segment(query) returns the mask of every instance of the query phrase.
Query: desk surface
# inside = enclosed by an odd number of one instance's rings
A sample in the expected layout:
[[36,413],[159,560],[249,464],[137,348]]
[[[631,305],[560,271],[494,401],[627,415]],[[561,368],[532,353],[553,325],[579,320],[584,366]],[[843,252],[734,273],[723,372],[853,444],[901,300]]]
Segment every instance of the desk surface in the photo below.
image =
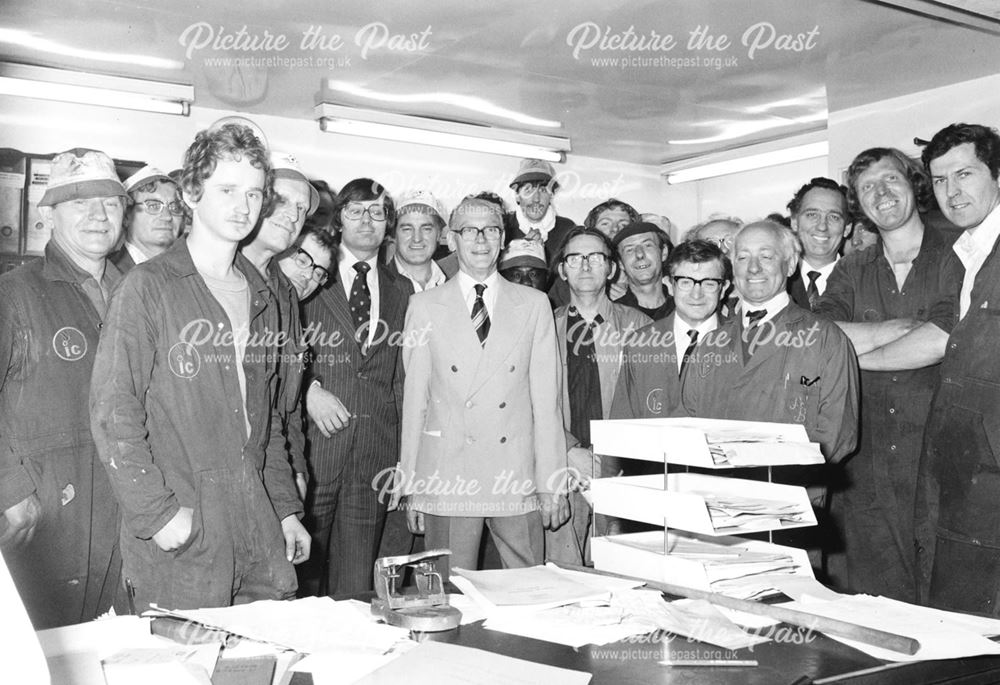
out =
[[815,684],[844,682],[851,685],[888,684],[911,685],[926,683],[994,684],[1000,682],[1000,657],[980,657],[941,661],[895,664],[883,662],[822,635],[813,634],[807,644],[769,642],[736,652],[738,659],[756,659],[760,665],[753,667],[670,667],[659,664],[666,648],[679,658],[685,651],[700,650],[702,654],[726,650],[674,637],[666,646],[654,641],[627,641],[604,646],[589,645],[576,650],[569,647],[489,630],[477,623],[438,635],[433,639],[481,649],[531,661],[593,673],[592,685],[668,684],[703,685],[747,684],[752,685],[790,685],[802,676],[808,676]]

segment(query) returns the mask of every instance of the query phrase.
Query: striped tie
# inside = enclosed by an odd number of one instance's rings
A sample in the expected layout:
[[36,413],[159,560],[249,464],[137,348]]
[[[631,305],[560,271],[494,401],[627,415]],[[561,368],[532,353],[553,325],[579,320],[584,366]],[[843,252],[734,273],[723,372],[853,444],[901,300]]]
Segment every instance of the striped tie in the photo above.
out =
[[476,298],[472,308],[471,316],[472,322],[480,342],[483,347],[484,345],[490,329],[490,319],[483,298],[483,293],[487,286],[483,284],[475,284]]

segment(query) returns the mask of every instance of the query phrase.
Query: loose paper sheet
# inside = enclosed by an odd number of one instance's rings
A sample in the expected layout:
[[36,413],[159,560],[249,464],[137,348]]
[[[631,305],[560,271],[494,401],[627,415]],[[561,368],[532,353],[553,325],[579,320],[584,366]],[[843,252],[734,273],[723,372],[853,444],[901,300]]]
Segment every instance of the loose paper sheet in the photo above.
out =
[[402,682],[411,685],[528,685],[584,685],[591,681],[591,674],[531,662],[476,649],[438,642],[425,642],[402,656],[359,681],[359,685],[397,685]]

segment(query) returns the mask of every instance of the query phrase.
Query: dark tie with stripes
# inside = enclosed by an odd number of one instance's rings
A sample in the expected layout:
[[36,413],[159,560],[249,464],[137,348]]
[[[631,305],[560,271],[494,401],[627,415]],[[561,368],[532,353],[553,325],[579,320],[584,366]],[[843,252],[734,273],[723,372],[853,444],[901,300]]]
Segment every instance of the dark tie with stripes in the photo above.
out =
[[684,353],[679,371],[679,375],[683,374],[684,369],[690,361],[690,358],[693,354],[697,346],[698,340],[698,331],[695,329],[690,329],[686,332],[690,339],[690,341]]
[[483,293],[487,286],[483,284],[476,284],[474,287],[476,291],[476,298],[474,302],[471,314],[472,322],[480,342],[482,346],[485,346],[485,342],[490,330],[490,321],[483,297]]
[[809,279],[809,283],[807,287],[807,295],[810,309],[814,310],[819,297],[818,288],[816,282],[821,274],[817,271],[809,271],[807,275]]
[[742,344],[743,342],[744,359],[748,358],[751,354],[750,343],[755,340],[758,330],[758,322],[765,317],[768,311],[765,308],[760,310],[747,311],[747,326],[743,333]]
[[368,286],[366,276],[370,269],[370,265],[365,262],[357,262],[353,267],[356,273],[350,293],[348,301],[356,331],[356,339],[364,351],[367,345],[368,333],[368,326],[370,318],[371,302],[371,293]]

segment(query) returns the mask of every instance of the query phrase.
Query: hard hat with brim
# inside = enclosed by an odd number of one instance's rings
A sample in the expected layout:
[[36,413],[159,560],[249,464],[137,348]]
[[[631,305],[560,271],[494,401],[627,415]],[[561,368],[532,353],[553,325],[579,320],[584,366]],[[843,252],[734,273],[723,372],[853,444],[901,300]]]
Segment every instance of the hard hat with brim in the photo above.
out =
[[38,206],[51,206],[71,200],[116,196],[126,197],[127,193],[115,170],[114,163],[108,155],[100,151],[90,149],[76,148],[56,155],[53,160],[46,190]]
[[271,164],[275,178],[282,178],[300,181],[303,181],[309,189],[310,204],[309,206],[308,215],[312,215],[318,207],[320,199],[319,193],[299,167],[297,159],[289,153],[271,151]]

